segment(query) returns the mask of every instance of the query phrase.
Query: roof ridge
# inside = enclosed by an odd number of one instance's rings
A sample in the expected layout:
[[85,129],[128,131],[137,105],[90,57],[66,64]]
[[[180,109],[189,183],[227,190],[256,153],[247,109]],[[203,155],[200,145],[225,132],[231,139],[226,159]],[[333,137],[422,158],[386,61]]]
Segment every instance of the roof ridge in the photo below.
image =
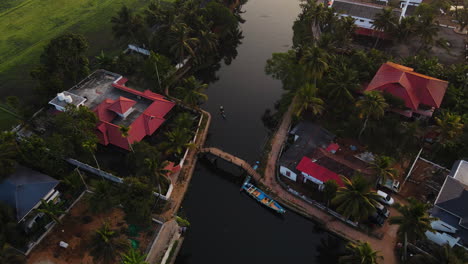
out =
[[[412,96],[414,91],[415,92],[417,93],[418,90],[415,91],[415,89],[412,84],[410,80],[406,74],[409,72],[404,71],[401,76],[399,80],[399,84],[404,87],[404,92],[406,93],[411,102],[412,106],[414,109],[418,109],[420,103],[418,99],[418,103],[417,106],[415,101],[414,103],[414,99]],[[405,87],[406,86],[402,85],[402,80],[404,76],[405,80],[405,81],[409,83],[410,85],[409,87]],[[411,89],[412,90],[410,94],[409,89]],[[420,96],[418,93],[418,97]]]

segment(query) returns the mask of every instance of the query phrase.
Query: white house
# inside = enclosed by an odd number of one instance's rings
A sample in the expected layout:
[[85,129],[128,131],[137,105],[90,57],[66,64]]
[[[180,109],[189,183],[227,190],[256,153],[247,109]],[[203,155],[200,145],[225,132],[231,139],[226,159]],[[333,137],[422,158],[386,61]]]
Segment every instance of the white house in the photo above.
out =
[[[387,6],[367,3],[361,3],[344,0],[332,0],[329,6],[334,8],[340,17],[351,17],[355,19],[355,23],[358,28],[357,33],[365,35],[370,35],[370,32],[364,30],[373,30],[373,22],[377,14],[381,13],[384,8],[387,8]],[[393,11],[397,17],[401,17],[401,10],[395,8]],[[419,1],[421,0],[414,0]]]

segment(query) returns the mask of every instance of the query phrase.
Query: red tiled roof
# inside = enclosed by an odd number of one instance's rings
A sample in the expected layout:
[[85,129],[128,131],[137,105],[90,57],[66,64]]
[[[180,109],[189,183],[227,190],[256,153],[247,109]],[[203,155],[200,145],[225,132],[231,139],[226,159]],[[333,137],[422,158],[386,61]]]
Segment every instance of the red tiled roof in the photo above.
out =
[[303,157],[299,164],[297,165],[296,169],[302,172],[307,174],[312,177],[324,183],[330,180],[335,180],[338,185],[338,186],[343,187],[344,185],[341,178],[340,177],[337,173],[331,171],[326,168],[321,166],[316,163],[312,162],[312,160],[311,159],[307,157]]
[[118,100],[117,100],[111,105],[107,108],[107,109],[115,112],[119,114],[123,114],[136,104],[137,103],[133,100],[120,96]]
[[94,110],[100,121],[96,130],[97,135],[101,144],[105,145],[112,144],[120,147],[129,150],[129,145],[142,140],[145,136],[153,134],[165,121],[164,117],[175,105],[175,103],[168,101],[161,95],[152,92],[148,90],[141,92],[127,87],[123,85],[128,79],[122,78],[113,84],[115,88],[154,101],[144,111],[141,115],[137,117],[129,126],[128,138],[124,138],[121,133],[119,126],[111,123],[118,113],[123,114],[135,104],[135,101],[121,96],[118,100],[106,99],[97,106]]
[[421,104],[437,108],[439,108],[448,86],[448,82],[441,80],[432,77],[417,73],[411,68],[390,62],[383,64],[365,90],[366,91],[378,90],[387,92],[405,101],[405,106],[413,110],[417,110]]
[[93,111],[95,112],[97,116],[100,121],[109,122],[111,122],[116,116],[116,114],[114,112],[110,111],[108,111],[109,106],[111,106],[114,102],[115,101],[110,99],[106,99],[100,103]]

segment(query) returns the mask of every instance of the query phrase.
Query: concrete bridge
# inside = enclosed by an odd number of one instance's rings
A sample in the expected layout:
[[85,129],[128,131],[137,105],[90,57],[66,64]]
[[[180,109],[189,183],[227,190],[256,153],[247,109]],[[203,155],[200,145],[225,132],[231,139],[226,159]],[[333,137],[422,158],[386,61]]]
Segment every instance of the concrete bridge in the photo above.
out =
[[224,160],[233,164],[243,169],[251,176],[257,181],[260,181],[262,177],[258,172],[254,170],[250,164],[244,160],[233,155],[216,148],[208,147],[210,148],[203,148],[199,150],[199,153],[208,153],[213,155]]

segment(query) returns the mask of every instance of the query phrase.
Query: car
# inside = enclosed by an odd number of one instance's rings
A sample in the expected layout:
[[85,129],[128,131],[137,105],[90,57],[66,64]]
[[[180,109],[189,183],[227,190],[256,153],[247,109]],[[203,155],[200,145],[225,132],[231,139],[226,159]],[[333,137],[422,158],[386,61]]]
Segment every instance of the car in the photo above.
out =
[[383,187],[395,193],[398,193],[400,190],[400,182],[396,180],[391,179],[387,179],[384,181],[383,182],[383,178],[380,178],[378,186]]
[[379,197],[379,201],[385,204],[390,206],[394,203],[394,199],[388,194],[387,193],[380,190],[379,191],[378,189],[377,194]]
[[378,212],[374,212],[373,214],[368,217],[368,220],[372,223],[376,224],[380,226],[383,226],[385,221],[385,218],[377,213]]
[[377,202],[375,205],[375,206],[377,213],[378,213],[386,218],[388,218],[390,214],[389,210],[384,206],[380,203]]

